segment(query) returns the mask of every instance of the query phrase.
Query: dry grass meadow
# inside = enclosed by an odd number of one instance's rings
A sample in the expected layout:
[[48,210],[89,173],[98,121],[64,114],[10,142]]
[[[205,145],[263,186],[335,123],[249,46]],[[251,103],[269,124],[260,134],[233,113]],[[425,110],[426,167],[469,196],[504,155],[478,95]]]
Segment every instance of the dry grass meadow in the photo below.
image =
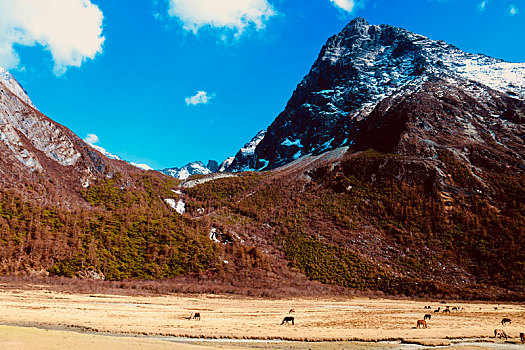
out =
[[[42,285],[23,290],[0,285],[0,349],[62,349],[73,343],[76,349],[104,348],[109,349],[171,349],[175,340],[178,349],[238,348],[273,348],[338,349],[346,348],[381,349],[401,348],[394,341],[414,342],[431,345],[447,345],[452,340],[495,342],[494,346],[525,348],[525,345],[517,345],[519,333],[525,331],[525,304],[496,304],[447,301],[447,305],[463,307],[463,311],[447,313],[434,313],[433,309],[446,306],[438,301],[423,301],[330,297],[324,298],[262,299],[242,297],[207,295],[130,296],[78,294],[54,291]],[[428,329],[415,329],[416,321],[427,313],[432,315]],[[495,328],[502,328],[512,337],[508,341],[491,339]],[[295,325],[281,325],[282,318],[289,315],[295,317]],[[201,312],[201,321],[185,319],[193,312]],[[251,339],[270,340],[270,342],[239,342],[230,339]],[[501,320],[505,317],[512,318],[512,325],[501,326]],[[461,348],[480,349],[486,345],[465,345]],[[423,309],[425,305],[432,305],[432,310]],[[392,341],[392,343],[376,343],[379,341]],[[289,314],[289,309],[294,309],[295,313]],[[294,342],[280,342],[287,339]],[[181,337],[202,339],[182,339]]]

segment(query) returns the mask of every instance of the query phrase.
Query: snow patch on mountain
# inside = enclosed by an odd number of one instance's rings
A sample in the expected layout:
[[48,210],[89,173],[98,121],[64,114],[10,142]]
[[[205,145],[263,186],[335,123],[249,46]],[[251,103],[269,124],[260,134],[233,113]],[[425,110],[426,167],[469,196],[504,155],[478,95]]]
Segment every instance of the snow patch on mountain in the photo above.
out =
[[209,238],[216,243],[221,243],[221,242],[218,238],[218,230],[216,228],[212,228],[210,231]]
[[[121,160],[121,158],[109,152],[104,148],[100,146],[87,142],[86,142],[88,145],[108,158],[117,160]],[[131,164],[134,165],[136,164]],[[149,170],[151,169],[146,169]]]
[[244,145],[237,153],[234,158],[229,165],[224,167],[224,172],[233,172],[252,171],[256,170],[256,158],[255,151],[257,147],[266,135],[266,130],[261,130],[263,131],[258,132],[256,136],[252,138],[252,140]]
[[153,168],[146,164],[139,164],[132,162],[129,163],[134,166],[143,170],[150,171],[150,170],[154,170]]
[[257,146],[264,137],[266,134],[266,130],[262,130],[248,143],[243,146],[240,150],[241,153],[246,156],[250,156],[253,155]]
[[177,202],[175,199],[171,199],[167,198],[169,199],[165,199],[165,202],[173,209],[178,213],[181,215],[185,213],[186,211],[185,206],[186,206],[184,201],[181,199],[180,198]]
[[281,144],[281,145],[291,147],[291,146],[295,146],[301,148],[302,148],[301,141],[300,139],[296,139],[292,141],[288,138],[286,138]]
[[433,67],[434,72],[446,72],[452,75],[456,74],[465,79],[480,83],[492,89],[505,93],[510,93],[521,98],[525,98],[525,63],[511,63],[482,54],[473,54],[465,52],[454,46],[440,40],[433,40],[418,34],[405,31],[408,38],[410,38],[414,44],[423,49],[427,58]]
[[234,161],[235,157],[232,156],[223,161],[220,166],[218,172],[225,172],[232,163]]
[[491,88],[508,94],[515,95],[521,99],[525,98],[525,63],[513,63],[501,61],[499,62],[485,62],[478,60],[472,60],[465,62],[465,66],[459,68],[458,73],[467,79],[479,82]]

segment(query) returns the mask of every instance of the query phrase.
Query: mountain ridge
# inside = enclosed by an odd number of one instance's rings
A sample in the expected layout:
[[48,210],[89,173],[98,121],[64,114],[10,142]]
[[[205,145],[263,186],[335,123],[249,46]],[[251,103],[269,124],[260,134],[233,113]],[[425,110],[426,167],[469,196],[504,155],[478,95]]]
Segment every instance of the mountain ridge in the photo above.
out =
[[[7,274],[38,274],[74,277],[103,274],[107,280],[188,278],[194,283],[203,283],[209,290],[270,295],[275,286],[323,292],[335,285],[350,294],[362,291],[434,298],[453,298],[519,300],[524,299],[525,237],[525,101],[521,96],[521,86],[500,78],[502,64],[520,77],[522,65],[514,66],[485,56],[465,54],[453,46],[389,26],[373,26],[358,18],[325,44],[309,74],[303,79],[284,110],[266,131],[248,142],[237,156],[220,164],[198,164],[202,169],[234,167],[235,174],[209,174],[183,181],[152,171],[140,171],[121,161],[106,158],[70,132],[39,113],[0,84],[0,114],[2,118],[0,150],[0,171],[13,177],[13,183],[0,178],[0,272]],[[465,61],[479,68],[484,82],[470,79],[471,70]],[[31,170],[32,158],[43,168]],[[55,188],[54,201],[45,200]],[[58,200],[70,204],[58,206]]]

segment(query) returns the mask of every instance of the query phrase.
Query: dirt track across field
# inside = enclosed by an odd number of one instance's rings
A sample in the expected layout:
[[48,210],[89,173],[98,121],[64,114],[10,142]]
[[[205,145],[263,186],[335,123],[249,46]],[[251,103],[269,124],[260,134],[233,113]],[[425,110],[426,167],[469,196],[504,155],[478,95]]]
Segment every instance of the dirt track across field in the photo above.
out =
[[[371,343],[353,342],[351,348],[364,349],[400,349],[419,348],[415,345],[399,345],[399,341],[431,345],[446,345],[462,338],[460,349],[503,348],[525,348],[517,344],[519,333],[525,331],[525,305],[452,302],[447,303],[381,299],[305,298],[271,300],[209,295],[189,296],[179,295],[157,296],[141,296],[91,295],[62,293],[49,290],[44,287],[27,290],[8,289],[0,287],[0,331],[0,349],[61,349],[60,343],[75,344],[75,349],[103,348],[108,349],[161,349],[174,348],[174,342],[179,349],[246,348],[343,349],[348,348],[348,341],[359,341]],[[427,313],[431,314],[427,329],[415,329],[416,321]],[[511,337],[508,341],[491,339],[496,328],[503,329]],[[448,313],[433,313],[438,306],[442,309],[447,305],[465,309]],[[280,323],[285,316],[294,316],[296,325]],[[201,320],[187,320],[193,312],[200,312]],[[501,318],[512,318],[512,325],[501,326]],[[474,344],[479,339],[492,344]],[[333,341],[330,343],[311,343],[311,341]],[[432,305],[432,310],[423,309],[425,305]]]

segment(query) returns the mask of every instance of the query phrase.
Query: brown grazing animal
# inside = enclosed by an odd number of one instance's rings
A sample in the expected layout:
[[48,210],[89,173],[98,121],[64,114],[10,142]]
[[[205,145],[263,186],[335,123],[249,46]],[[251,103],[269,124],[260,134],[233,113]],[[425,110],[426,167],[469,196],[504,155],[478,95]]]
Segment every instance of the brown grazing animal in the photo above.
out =
[[201,317],[200,312],[197,312],[193,315],[193,319],[196,319],[200,321]]
[[417,323],[416,327],[417,329],[424,328],[428,328],[428,326],[425,320],[418,320]]
[[428,320],[426,319],[430,320],[431,318],[431,314],[427,314],[424,316],[424,320]]
[[512,322],[510,318],[503,318],[501,322],[502,325],[509,324],[513,323]]
[[443,313],[449,313],[452,311],[448,308],[444,310],[443,309]]
[[520,338],[522,343],[525,343],[525,333],[520,333]]
[[293,326],[294,324],[294,317],[293,317],[287,316],[289,317],[284,317],[284,318],[281,324],[282,326],[285,322],[286,323],[288,324],[290,322],[291,322]]
[[289,313],[293,313],[296,311],[294,309],[290,309],[289,312]]
[[500,329],[495,329],[494,332],[494,337],[497,338],[499,337],[500,339],[503,338],[507,339],[508,338],[504,330]]

